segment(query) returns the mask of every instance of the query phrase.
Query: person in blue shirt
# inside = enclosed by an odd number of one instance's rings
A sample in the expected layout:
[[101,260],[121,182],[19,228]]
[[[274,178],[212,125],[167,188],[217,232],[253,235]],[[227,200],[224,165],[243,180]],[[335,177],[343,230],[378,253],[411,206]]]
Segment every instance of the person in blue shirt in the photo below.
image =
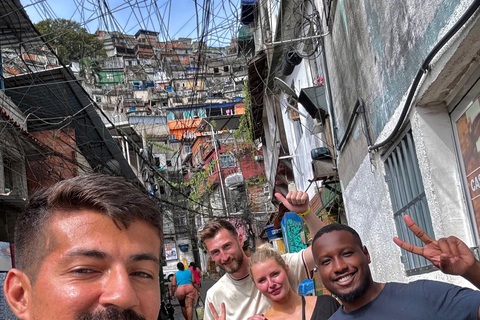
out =
[[185,269],[184,263],[180,262],[176,265],[179,271],[177,271],[172,280],[172,296],[175,300],[175,290],[176,292],[176,297],[178,300],[185,320],[193,320],[193,302],[197,297],[197,291],[200,295],[200,290],[198,284],[196,283],[194,274],[188,269]]
[[[330,318],[331,320],[366,319],[372,320],[379,319],[399,320],[418,319],[429,320],[446,319],[455,320],[480,319],[480,292],[473,290],[435,281],[421,280],[405,284],[397,283],[379,283],[374,281],[369,268],[370,258],[369,252],[362,242],[357,232],[349,226],[338,224],[332,224],[324,227],[315,235],[312,246],[313,255],[324,286],[342,302],[343,306]],[[422,256],[429,260],[444,273],[462,276],[480,289],[480,262],[476,260],[469,248],[462,241],[455,237],[451,237],[435,240],[431,238],[413,222],[409,216],[404,216],[405,223],[416,236],[425,243],[425,247],[418,247],[405,242],[398,238],[394,238],[394,242],[405,250]]]

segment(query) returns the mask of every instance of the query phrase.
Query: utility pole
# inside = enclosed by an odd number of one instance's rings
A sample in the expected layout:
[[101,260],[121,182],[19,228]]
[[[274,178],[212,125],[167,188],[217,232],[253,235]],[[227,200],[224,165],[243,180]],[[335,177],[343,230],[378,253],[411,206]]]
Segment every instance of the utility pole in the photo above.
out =
[[227,217],[229,217],[229,213],[227,204],[225,192],[223,184],[223,180],[221,172],[220,158],[219,157],[218,150],[215,138],[215,134],[213,125],[209,122],[203,118],[203,122],[204,120],[210,127],[211,128],[212,142],[214,144],[214,148],[217,161],[217,169],[219,173],[221,192],[222,201],[224,212],[225,213]]
[[237,141],[234,135],[233,139],[235,151],[235,160],[237,164],[238,172],[239,173],[243,176],[241,168],[241,161],[239,159],[238,149],[237,145]]

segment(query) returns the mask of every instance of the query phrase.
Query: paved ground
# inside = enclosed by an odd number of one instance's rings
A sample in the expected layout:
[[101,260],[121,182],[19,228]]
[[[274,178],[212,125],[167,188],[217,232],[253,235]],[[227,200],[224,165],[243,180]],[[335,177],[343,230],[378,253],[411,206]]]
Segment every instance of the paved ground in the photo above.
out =
[[[202,280],[202,285],[200,289],[202,299],[205,300],[206,293],[209,288],[216,282],[206,277]],[[172,300],[172,303],[175,308],[175,312],[174,317],[175,320],[184,320],[184,318],[181,311],[180,305],[179,305],[177,300]],[[197,319],[194,311],[194,320],[196,320]]]

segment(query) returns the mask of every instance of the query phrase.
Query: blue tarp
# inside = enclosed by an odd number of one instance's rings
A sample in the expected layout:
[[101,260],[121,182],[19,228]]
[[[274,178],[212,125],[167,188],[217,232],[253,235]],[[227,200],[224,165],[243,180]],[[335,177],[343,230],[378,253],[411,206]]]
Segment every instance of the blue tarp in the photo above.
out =
[[240,21],[243,25],[247,25],[254,21],[254,12],[256,8],[256,6],[257,0],[242,0],[241,3],[241,17]]

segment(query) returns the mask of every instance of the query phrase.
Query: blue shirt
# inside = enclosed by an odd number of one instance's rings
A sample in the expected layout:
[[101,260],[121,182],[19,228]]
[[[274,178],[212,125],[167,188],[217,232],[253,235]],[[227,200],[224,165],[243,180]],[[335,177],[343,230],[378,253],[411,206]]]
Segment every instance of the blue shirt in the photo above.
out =
[[405,284],[397,283],[386,283],[383,289],[376,298],[366,305],[358,309],[348,313],[344,312],[342,307],[328,320],[348,320],[346,319],[367,320],[412,320],[416,319],[429,320],[477,320],[480,303],[480,292],[473,290],[452,285],[447,283],[425,280],[421,280]]
[[179,286],[187,284],[192,284],[192,283],[191,279],[192,275],[191,271],[188,269],[182,271],[180,270],[176,272],[176,276],[177,286]]

